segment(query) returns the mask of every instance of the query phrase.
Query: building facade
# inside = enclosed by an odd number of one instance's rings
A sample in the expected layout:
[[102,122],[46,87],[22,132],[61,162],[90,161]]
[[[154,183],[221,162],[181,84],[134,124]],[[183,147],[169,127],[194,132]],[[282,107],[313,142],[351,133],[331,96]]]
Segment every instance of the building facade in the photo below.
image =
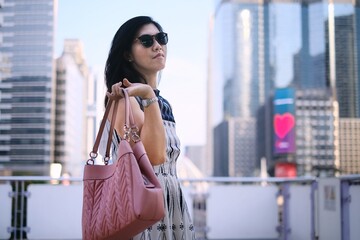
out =
[[[257,168],[255,159],[257,158],[255,144],[256,140],[256,136],[253,134],[256,133],[256,118],[250,118],[247,119],[238,117],[239,118],[229,118],[225,121],[221,123],[215,128],[214,135],[214,176],[244,177],[250,177],[254,175]],[[225,158],[228,161],[224,161]]]
[[[220,174],[216,168],[217,164],[229,164],[225,176],[252,176],[256,168],[260,168],[260,157],[257,141],[257,131],[264,131],[264,125],[257,125],[257,117],[259,109],[265,102],[266,97],[269,95],[272,84],[270,78],[268,65],[264,64],[268,61],[269,53],[269,47],[265,37],[268,30],[266,19],[268,12],[268,8],[266,4],[262,5],[251,1],[230,1],[221,5],[216,20],[216,27],[215,34],[217,42],[215,48],[219,62],[221,77],[216,80],[218,86],[222,86],[222,99],[217,101],[222,101],[222,107],[223,120],[217,123],[213,136],[214,140],[214,175]],[[227,136],[229,145],[225,145],[227,141],[218,141],[219,136]],[[224,152],[228,151],[227,158],[225,159],[221,157],[219,151]],[[228,129],[226,133],[219,133],[220,129]],[[215,147],[215,141],[219,143]],[[229,126],[226,128],[221,126]]]
[[0,156],[0,164],[6,166],[10,171],[29,172],[33,174],[48,174],[48,164],[53,162],[54,142],[54,85],[55,87],[53,54],[54,44],[54,20],[56,7],[53,0],[32,1],[4,0],[1,3],[0,14],[1,23],[0,30]]
[[359,63],[358,54],[360,50],[358,40],[359,28],[356,23],[357,20],[360,16],[356,13],[356,9],[353,9],[353,11],[343,15],[339,9],[339,16],[335,16],[335,45],[336,67],[336,88],[337,98],[340,107],[339,112],[340,118],[360,118],[360,81],[359,83],[360,76],[358,75],[360,70]]
[[64,43],[64,50],[62,54],[56,61],[56,90],[55,123],[55,162],[61,164],[63,168],[61,172],[74,176],[81,176],[83,166],[88,155],[87,142],[86,144],[88,131],[87,110],[88,112],[87,103],[88,95],[87,95],[89,72],[84,58],[83,47],[81,41],[74,39],[67,39]]
[[329,93],[325,90],[309,90],[305,91],[297,91],[296,96],[296,148],[295,157],[297,168],[297,174],[300,176],[333,176],[338,173],[340,165],[339,160],[338,129],[336,116],[333,115],[334,111],[333,100],[329,98]]
[[340,170],[341,174],[360,174],[360,118],[340,118],[339,136],[340,150]]

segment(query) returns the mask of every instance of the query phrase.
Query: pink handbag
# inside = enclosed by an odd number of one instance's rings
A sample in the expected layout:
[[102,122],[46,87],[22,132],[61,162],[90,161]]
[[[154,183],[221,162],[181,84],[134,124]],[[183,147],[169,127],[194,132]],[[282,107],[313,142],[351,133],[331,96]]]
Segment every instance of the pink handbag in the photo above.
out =
[[[125,101],[125,110],[126,122],[124,127],[125,133],[124,137],[120,142],[118,148],[118,159],[114,164],[108,165],[111,141],[116,117],[116,111],[119,100],[110,98],[106,108],[100,128],[96,138],[94,146],[86,165],[84,169],[83,186],[82,232],[84,240],[107,239],[129,239],[162,219],[165,214],[163,193],[159,182],[154,172],[139,136],[132,114],[128,93],[124,89]],[[106,165],[94,165],[94,161],[97,156],[99,144],[110,109],[113,102],[115,102],[111,123],[110,131],[104,161]],[[134,142],[133,148],[130,145],[130,141]]]

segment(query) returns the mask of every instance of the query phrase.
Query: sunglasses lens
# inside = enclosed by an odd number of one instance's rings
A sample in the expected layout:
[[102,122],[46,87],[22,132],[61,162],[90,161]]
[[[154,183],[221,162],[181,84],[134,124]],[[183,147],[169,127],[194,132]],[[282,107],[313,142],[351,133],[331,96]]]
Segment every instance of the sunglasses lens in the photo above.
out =
[[168,37],[166,33],[162,32],[161,32],[157,34],[156,35],[155,37],[159,44],[164,45],[166,45],[168,42]]
[[167,33],[161,32],[153,36],[149,35],[143,35],[139,37],[138,38],[143,46],[147,48],[153,46],[154,42],[154,36],[156,40],[160,45],[166,45],[168,42],[168,38]]
[[151,47],[153,44],[153,39],[151,35],[144,35],[142,36],[141,36],[138,38],[143,46],[147,48]]

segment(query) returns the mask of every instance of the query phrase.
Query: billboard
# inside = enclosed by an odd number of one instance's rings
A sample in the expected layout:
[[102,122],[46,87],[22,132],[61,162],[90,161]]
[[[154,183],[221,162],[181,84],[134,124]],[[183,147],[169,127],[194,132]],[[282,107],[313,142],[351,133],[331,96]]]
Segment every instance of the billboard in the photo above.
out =
[[276,163],[275,168],[275,177],[288,177],[286,178],[296,177],[297,175],[297,173],[296,164],[287,162],[278,162],[280,163]]
[[274,154],[286,154],[295,152],[295,93],[294,89],[290,88],[275,89],[274,100],[274,113],[273,118],[274,140]]

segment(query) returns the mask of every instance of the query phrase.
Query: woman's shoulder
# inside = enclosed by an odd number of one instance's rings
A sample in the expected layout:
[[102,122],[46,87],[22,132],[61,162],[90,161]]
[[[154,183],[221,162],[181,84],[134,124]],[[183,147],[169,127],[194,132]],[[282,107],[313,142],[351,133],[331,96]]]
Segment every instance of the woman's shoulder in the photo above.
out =
[[136,96],[134,97],[140,107],[143,112],[144,110],[144,108],[142,104],[142,99],[138,96]]
[[174,122],[175,122],[175,119],[174,119],[172,107],[168,100],[159,95],[158,97],[159,101],[159,105],[161,112],[163,120]]
[[[171,105],[168,100],[163,97],[159,94],[159,92],[154,90],[158,99],[158,102],[161,114],[162,114],[162,119],[166,121],[170,121],[175,123],[175,120],[173,114]],[[142,100],[140,97],[136,96],[135,98],[140,107],[141,110],[144,111],[144,108],[142,104]]]

